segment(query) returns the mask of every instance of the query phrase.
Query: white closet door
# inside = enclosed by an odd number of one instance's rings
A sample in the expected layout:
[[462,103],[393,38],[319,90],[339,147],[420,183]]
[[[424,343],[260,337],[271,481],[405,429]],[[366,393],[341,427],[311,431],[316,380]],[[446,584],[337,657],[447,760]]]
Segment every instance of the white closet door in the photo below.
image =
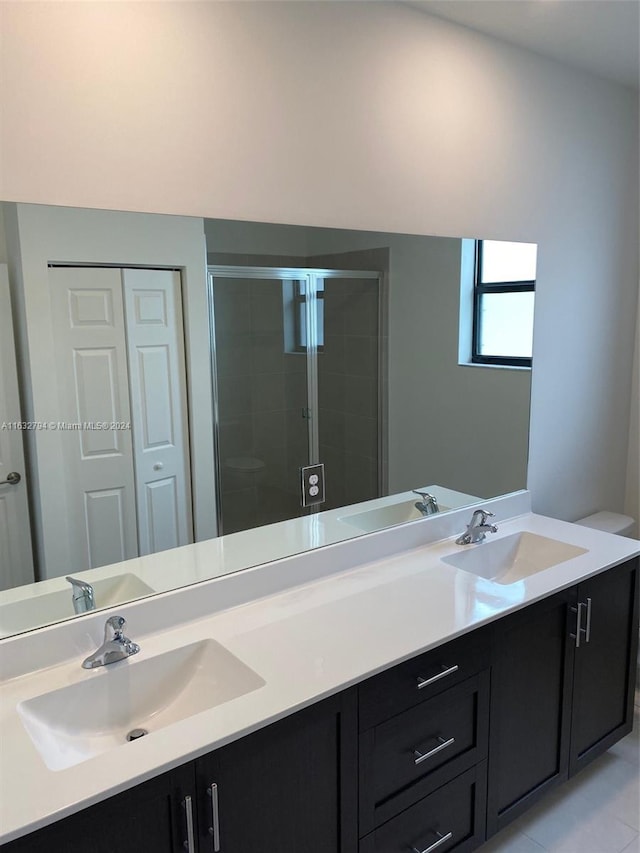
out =
[[[52,319],[55,332],[56,364],[51,366],[59,376],[61,420],[75,426],[70,429],[58,429],[65,462],[64,482],[57,485],[68,492],[68,530],[71,558],[69,573],[138,556],[131,429],[117,429],[114,425],[131,422],[127,371],[121,275],[120,269],[72,267],[50,268]],[[56,494],[46,494],[42,500],[56,501]],[[108,428],[91,429],[99,424]]]
[[11,307],[6,265],[0,265],[0,482],[6,481],[8,474],[17,473],[22,477],[20,483],[0,485],[0,589],[6,589],[33,582],[34,578],[29,513],[27,499],[23,432],[9,428],[10,424],[21,421]]
[[132,421],[138,516],[138,537],[141,556],[193,542],[190,469],[189,461],[186,378],[181,301],[180,273],[168,270],[124,269],[123,275],[129,372],[132,406]]

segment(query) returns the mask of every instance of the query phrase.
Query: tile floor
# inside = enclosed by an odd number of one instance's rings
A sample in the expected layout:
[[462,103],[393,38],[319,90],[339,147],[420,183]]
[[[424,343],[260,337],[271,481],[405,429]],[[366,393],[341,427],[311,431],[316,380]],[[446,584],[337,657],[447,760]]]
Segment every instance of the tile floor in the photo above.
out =
[[622,740],[575,777],[505,829],[481,848],[482,853],[609,853],[640,853],[640,691],[636,691],[634,728],[632,733]]

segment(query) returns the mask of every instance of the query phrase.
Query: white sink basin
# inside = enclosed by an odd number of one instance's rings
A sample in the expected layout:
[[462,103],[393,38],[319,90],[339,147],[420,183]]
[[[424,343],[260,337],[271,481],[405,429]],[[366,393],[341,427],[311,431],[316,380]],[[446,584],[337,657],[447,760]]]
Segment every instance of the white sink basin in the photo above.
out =
[[[20,600],[0,605],[0,636],[15,634],[69,618],[75,614],[72,599],[72,587],[67,584],[67,588],[47,594],[30,596]],[[125,573],[91,582],[94,592],[96,609],[110,607],[152,594],[156,592],[132,573]]]
[[520,532],[499,539],[486,541],[477,545],[461,546],[463,550],[450,556],[442,558],[443,562],[497,583],[506,585],[514,583],[566,561],[586,553],[586,549],[528,532]]
[[[370,532],[425,517],[416,509],[415,504],[418,499],[417,495],[414,500],[390,504],[385,506],[340,517],[340,521],[365,532]],[[449,507],[440,505],[440,512],[448,511]]]
[[260,688],[265,684],[264,680],[216,641],[208,639],[146,659],[131,658],[93,671],[85,680],[19,703],[17,708],[21,721],[47,766],[52,770],[61,770],[80,763],[104,752],[124,745],[132,749],[125,736],[134,728],[144,728],[151,734],[171,724]]

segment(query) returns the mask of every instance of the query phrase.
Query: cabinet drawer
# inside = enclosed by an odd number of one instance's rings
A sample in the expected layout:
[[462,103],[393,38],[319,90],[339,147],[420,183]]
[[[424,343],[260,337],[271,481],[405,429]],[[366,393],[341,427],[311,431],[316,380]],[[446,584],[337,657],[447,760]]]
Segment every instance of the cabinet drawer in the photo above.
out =
[[485,629],[480,629],[399,665],[366,681],[359,687],[359,717],[361,730],[371,727],[438,694],[489,666],[490,655],[489,632]]
[[479,847],[485,836],[486,766],[484,761],[456,778],[379,828],[361,840],[358,853],[405,853],[409,851],[447,853],[454,850],[458,853],[466,853]]
[[489,671],[484,671],[447,691],[360,734],[360,830],[362,835],[410,806],[487,756],[489,708]]

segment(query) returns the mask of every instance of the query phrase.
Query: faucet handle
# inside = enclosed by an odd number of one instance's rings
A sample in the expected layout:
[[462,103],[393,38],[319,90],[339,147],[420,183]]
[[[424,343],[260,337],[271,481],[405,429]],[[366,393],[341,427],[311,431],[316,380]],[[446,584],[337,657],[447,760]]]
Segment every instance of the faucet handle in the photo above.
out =
[[480,523],[485,524],[488,518],[492,518],[496,515],[492,512],[483,508],[479,508],[474,511],[472,519],[472,525],[473,523],[473,518],[478,517],[481,519]]
[[85,593],[93,593],[93,588],[90,584],[85,581],[71,577],[66,575],[65,580],[71,584],[74,592],[74,594],[78,592]]
[[106,642],[113,640],[121,640],[123,637],[123,629],[126,624],[126,621],[124,617],[116,615],[108,618],[105,623],[105,633],[104,637]]
[[413,489],[412,492],[417,495],[421,497],[424,501],[435,501],[436,499],[434,495],[427,491],[418,489]]
[[95,609],[95,596],[93,586],[85,581],[70,576],[66,576],[66,581],[70,583],[72,587],[72,600],[74,609],[77,614],[84,613]]

